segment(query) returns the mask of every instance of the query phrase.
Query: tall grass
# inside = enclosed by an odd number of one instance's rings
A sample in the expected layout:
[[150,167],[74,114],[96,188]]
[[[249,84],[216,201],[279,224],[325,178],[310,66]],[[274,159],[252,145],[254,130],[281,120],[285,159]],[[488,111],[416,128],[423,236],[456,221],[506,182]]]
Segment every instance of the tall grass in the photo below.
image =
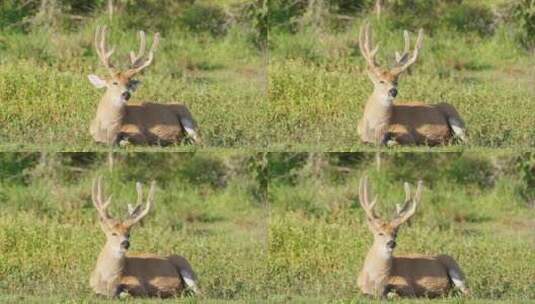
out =
[[0,181],[1,204],[0,223],[0,302],[17,298],[19,302],[40,300],[53,302],[98,300],[89,288],[89,276],[105,238],[99,227],[90,196],[91,181],[97,175],[103,175],[106,194],[113,194],[111,213],[120,219],[126,215],[126,204],[135,201],[135,180],[147,185],[153,178],[158,182],[154,207],[141,225],[133,227],[131,252],[147,252],[164,255],[173,253],[185,256],[191,263],[199,276],[205,299],[248,300],[262,299],[266,295],[262,287],[265,278],[266,244],[265,203],[257,193],[266,191],[259,186],[248,164],[253,156],[234,153],[218,156],[208,153],[195,155],[183,153],[167,155],[149,153],[118,156],[112,174],[102,164],[105,157],[98,155],[90,157],[48,155],[49,160],[37,159],[32,155],[17,155],[9,160],[11,164],[14,157],[19,165],[12,168]]
[[[363,174],[368,174],[374,195],[378,195],[378,212],[387,220],[395,212],[395,204],[403,201],[403,181],[415,184],[418,179],[423,179],[425,187],[421,203],[410,224],[401,227],[395,254],[449,254],[456,258],[466,274],[473,296],[469,302],[502,300],[516,302],[535,301],[533,277],[535,273],[534,237],[533,230],[535,212],[517,190],[522,187],[523,180],[514,170],[514,164],[507,161],[512,155],[498,157],[466,153],[447,157],[439,154],[427,155],[417,153],[397,155],[384,154],[379,172],[372,155],[362,155],[360,160],[336,164],[337,157],[324,156],[319,176],[305,164],[288,171],[276,170],[269,188],[271,212],[269,231],[269,270],[272,288],[279,291],[279,296],[306,302],[320,302],[335,299],[346,301],[367,302],[359,293],[356,281],[367,251],[371,245],[372,236],[367,227],[363,211],[358,202],[358,181]],[[454,303],[461,301],[454,292],[443,302]],[[275,158],[276,162],[280,164],[281,158]]]
[[128,64],[127,52],[138,48],[137,30],[145,30],[149,36],[160,30],[162,37],[160,46],[155,55],[155,61],[139,79],[143,81],[139,91],[133,97],[132,103],[147,101],[166,103],[179,102],[187,105],[200,125],[205,144],[209,147],[255,147],[260,145],[264,132],[260,125],[265,125],[267,109],[265,100],[267,83],[264,62],[265,55],[255,42],[257,34],[247,20],[213,24],[202,18],[186,17],[195,9],[201,10],[210,8],[219,12],[226,8],[227,3],[218,2],[197,5],[185,10],[179,17],[164,14],[159,20],[145,15],[142,11],[117,15],[111,24],[103,14],[89,15],[76,28],[57,28],[51,27],[35,28],[27,32],[5,30],[0,32],[0,96],[3,106],[0,110],[0,123],[3,127],[0,133],[0,141],[10,149],[25,148],[29,149],[76,150],[103,149],[92,141],[88,128],[103,92],[94,88],[86,78],[91,72],[105,77],[93,47],[94,31],[97,25],[109,24],[109,44],[118,47],[111,61],[124,69]]

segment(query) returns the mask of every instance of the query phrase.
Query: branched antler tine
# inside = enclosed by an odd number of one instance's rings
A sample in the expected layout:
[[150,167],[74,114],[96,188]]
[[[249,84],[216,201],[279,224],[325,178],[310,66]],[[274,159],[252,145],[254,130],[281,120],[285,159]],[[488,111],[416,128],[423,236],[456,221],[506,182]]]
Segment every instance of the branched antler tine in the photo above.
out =
[[127,223],[130,227],[131,226],[138,222],[144,217],[147,215],[150,210],[154,200],[155,187],[156,183],[155,181],[152,181],[151,185],[144,210],[136,214],[134,214],[134,217],[128,220]]
[[397,64],[400,65],[401,65],[408,55],[410,48],[410,35],[408,31],[406,30],[404,30],[404,49],[402,53],[396,51],[395,54],[395,59]]
[[106,201],[107,202],[103,203],[104,197],[102,189],[101,182],[102,177],[100,176],[95,179],[93,183],[92,196],[93,203],[99,214],[103,219],[109,219],[110,217],[107,211],[107,209],[110,205],[112,196],[110,195]]
[[[406,60],[403,58],[401,58],[401,61],[398,67],[393,70],[394,74],[399,74],[404,71],[410,66],[415,63],[417,59],[419,54],[419,50],[421,49],[423,40],[423,31],[422,27],[419,31],[418,37],[411,57],[404,62],[402,62]],[[407,51],[407,55],[405,56],[409,56],[409,51]]]
[[139,49],[137,55],[132,51],[130,53],[131,64],[133,68],[134,67],[137,66],[142,58],[145,52],[146,46],[146,36],[144,31],[139,31],[140,44]]
[[404,50],[403,52],[404,54],[409,52],[410,48],[410,35],[408,31],[406,30],[404,30]]
[[132,76],[140,72],[151,64],[154,58],[154,53],[157,48],[159,44],[160,34],[156,33],[154,36],[150,51],[149,52],[147,60],[142,64],[140,64],[142,60],[141,56],[135,64],[131,68],[131,69],[127,71],[128,76]]
[[373,38],[370,32],[370,26],[368,22],[362,26],[359,38],[359,45],[362,54],[371,68],[376,68],[376,64],[375,57],[379,48],[379,45],[377,45],[370,52],[371,46],[373,43]]
[[97,26],[95,37],[95,48],[98,56],[101,62],[111,75],[112,77],[114,74],[113,65],[111,64],[110,59],[111,55],[116,51],[114,46],[109,52],[106,47],[106,33],[107,29],[104,25],[104,27]]
[[409,200],[407,200],[405,204],[396,217],[393,221],[394,226],[398,226],[405,222],[415,214],[417,205],[420,201],[423,188],[423,182],[420,180],[418,183],[417,189],[415,194],[413,197],[410,191],[410,186],[405,182],[405,188],[408,192]]
[[362,177],[360,182],[359,197],[361,205],[363,208],[368,217],[368,218],[373,219],[377,218],[377,217],[373,209],[377,201],[377,197],[376,196],[371,204],[370,205],[368,193],[369,192],[368,185],[368,178],[369,177],[366,176]]
[[140,210],[141,210],[143,202],[143,195],[142,184],[138,182],[136,183],[137,199],[137,203],[135,207],[130,204],[128,204],[128,216],[133,218],[136,217]]

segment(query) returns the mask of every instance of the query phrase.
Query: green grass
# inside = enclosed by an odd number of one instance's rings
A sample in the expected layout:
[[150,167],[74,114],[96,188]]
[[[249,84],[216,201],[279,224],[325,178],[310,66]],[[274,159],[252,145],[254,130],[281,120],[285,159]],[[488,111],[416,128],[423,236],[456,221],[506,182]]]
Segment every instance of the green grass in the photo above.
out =
[[[250,156],[235,153],[226,155],[177,153],[169,155],[151,153],[123,155],[117,158],[112,175],[101,165],[101,155],[53,156],[45,165],[28,163],[28,158],[34,158],[32,154],[1,155],[14,165],[3,167],[0,183],[1,210],[0,219],[0,301],[69,302],[94,302],[98,300],[89,288],[89,276],[105,238],[98,225],[96,213],[90,199],[91,183],[94,176],[102,173],[107,194],[113,194],[112,213],[119,218],[125,215],[127,203],[134,203],[136,198],[135,181],[139,180],[146,185],[152,178],[157,181],[156,203],[142,226],[133,227],[131,252],[149,252],[164,255],[173,253],[183,255],[190,261],[198,275],[206,300],[252,300],[265,298],[263,286],[266,272],[266,210],[260,197],[262,192],[247,164]],[[173,170],[149,170],[149,168],[177,168]],[[22,160],[15,165],[13,159]]]
[[[188,14],[152,20],[140,12],[118,16],[111,25],[110,42],[118,47],[114,60],[124,66],[127,51],[137,48],[135,32],[144,28],[150,35],[157,30],[162,31],[162,40],[154,63],[141,78],[143,82],[131,101],[183,102],[189,107],[199,123],[204,142],[202,149],[240,149],[260,151],[354,151],[375,149],[360,143],[356,130],[365,103],[372,90],[357,43],[359,27],[367,16],[360,12],[342,26],[333,26],[328,21],[321,27],[309,26],[290,34],[284,26],[270,25],[267,52],[260,51],[253,41],[258,34],[253,21],[230,23],[223,33],[215,34],[207,30],[194,30],[201,8]],[[534,56],[522,48],[516,39],[517,25],[496,20],[496,28],[469,23],[471,13],[488,21],[486,12],[504,1],[471,1],[465,6],[447,9],[434,20],[422,20],[426,33],[422,52],[410,75],[403,75],[400,81],[399,100],[419,100],[428,103],[448,102],[454,105],[465,119],[469,135],[469,143],[431,149],[437,151],[477,150],[490,148],[511,149],[532,149],[535,145],[533,128],[535,64]],[[23,32],[7,28],[0,31],[0,99],[3,105],[0,111],[0,149],[7,151],[104,151],[107,147],[94,144],[88,130],[102,92],[92,87],[86,76],[91,73],[103,74],[92,46],[95,25],[109,23],[103,13],[95,11],[76,26],[61,28],[45,27]],[[372,21],[377,40],[381,42],[380,59],[391,64],[394,51],[402,49],[402,24],[418,23],[412,15],[396,16],[389,14],[383,22]],[[199,2],[201,6],[230,11],[237,4],[244,5],[244,1],[207,1]],[[132,147],[130,151],[188,151],[200,148],[178,145],[164,148]],[[410,147],[410,151],[426,151],[430,149]],[[418,28],[406,28],[414,33]]]
[[[460,33],[450,29],[439,29],[426,34],[421,54],[410,75],[401,75],[398,102],[419,100],[428,103],[448,102],[457,108],[466,122],[469,135],[469,144],[461,145],[460,149],[499,148],[515,147],[530,148],[535,146],[531,112],[535,110],[533,84],[535,80],[535,58],[527,52],[521,50],[510,34],[511,28],[500,27],[493,36],[482,36],[472,33]],[[365,64],[358,47],[358,32],[363,19],[357,19],[352,25],[342,30],[309,28],[292,35],[280,30],[273,30],[269,35],[270,55],[269,73],[270,85],[269,95],[270,107],[271,141],[289,150],[342,151],[351,151],[368,148],[360,143],[356,129],[364,107],[373,87],[365,72]],[[394,28],[389,22],[381,23],[374,22],[375,40],[380,42],[379,58],[385,67],[392,63],[394,51],[403,49],[402,29]],[[408,28],[414,33],[418,29]]]
[[[456,258],[466,273],[474,297],[465,300],[454,294],[435,303],[483,303],[487,301],[520,302],[534,301],[535,247],[533,196],[533,155],[504,153],[383,153],[380,171],[376,171],[374,153],[305,154],[275,153],[265,155],[228,153],[139,153],[117,154],[112,174],[107,170],[105,153],[65,154],[1,153],[0,161],[0,302],[94,303],[103,301],[92,294],[88,280],[104,238],[98,224],[90,196],[91,179],[103,174],[107,193],[115,195],[111,211],[116,215],[125,214],[126,204],[135,201],[134,181],[148,182],[154,178],[158,184],[155,206],[142,226],[135,227],[132,236],[132,252],[175,253],[188,257],[197,273],[206,296],[200,299],[180,298],[179,302],[312,303],[368,303],[358,292],[356,280],[371,239],[357,197],[358,178],[366,171],[380,200],[379,210],[382,215],[392,214],[394,207],[403,197],[402,182],[423,179],[425,186],[422,202],[410,226],[401,227],[396,253],[449,254]],[[131,299],[125,302],[149,302]],[[268,201],[264,201],[267,185]]]
[[[3,127],[0,133],[3,151],[34,150],[71,151],[102,150],[107,148],[93,143],[88,130],[103,92],[94,88],[87,79],[87,75],[94,73],[101,76],[107,76],[96,56],[93,45],[94,30],[97,24],[109,24],[104,17],[89,18],[75,30],[37,30],[27,33],[11,31],[0,32],[0,98],[3,106],[0,110],[0,123]],[[199,124],[204,142],[206,147],[257,147],[263,142],[261,125],[267,120],[267,105],[265,101],[267,84],[263,53],[252,42],[253,30],[245,24],[236,24],[228,29],[225,34],[215,36],[209,33],[188,31],[181,25],[171,25],[163,30],[160,46],[155,55],[155,61],[140,78],[143,82],[132,99],[132,103],[147,101],[166,103],[181,102],[188,106]],[[142,29],[148,33],[150,41],[154,32],[150,27],[130,25],[130,16],[118,17],[110,27],[109,44],[118,47],[111,61],[124,68],[128,62],[127,51],[138,49],[136,31]],[[189,150],[191,147],[173,146],[166,150]]]
[[[534,301],[535,254],[534,227],[535,210],[529,208],[525,198],[520,195],[522,180],[514,165],[506,161],[511,155],[494,156],[465,153],[461,155],[423,154],[384,155],[380,171],[376,172],[373,157],[361,154],[362,160],[342,165],[331,162],[338,157],[325,155],[322,160],[331,160],[322,165],[318,175],[306,165],[285,172],[275,168],[269,188],[269,197],[271,209],[269,236],[269,268],[271,288],[279,291],[279,296],[296,302],[322,302],[337,299],[355,303],[368,302],[358,291],[357,278],[367,251],[371,245],[372,237],[365,222],[364,214],[358,202],[358,180],[365,171],[369,174],[372,188],[379,197],[379,213],[387,217],[393,214],[396,203],[401,203],[403,198],[403,181],[414,183],[420,178],[424,180],[425,188],[422,201],[410,227],[406,225],[401,228],[395,254],[449,254],[456,258],[465,272],[474,296],[467,303],[500,300],[506,302],[521,302]],[[437,302],[464,303],[456,294]],[[493,163],[502,165],[494,167]]]

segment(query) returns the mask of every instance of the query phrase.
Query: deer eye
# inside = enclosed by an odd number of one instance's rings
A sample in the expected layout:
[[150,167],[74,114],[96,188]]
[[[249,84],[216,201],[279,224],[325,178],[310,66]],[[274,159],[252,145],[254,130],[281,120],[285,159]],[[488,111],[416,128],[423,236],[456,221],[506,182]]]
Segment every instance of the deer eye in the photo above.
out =
[[117,233],[113,232],[112,235],[113,236],[117,236]]
[[379,232],[379,236],[384,236],[384,233],[381,232],[380,234]]
[[381,80],[380,82],[381,84],[385,84],[385,81]]
[[114,82],[111,84],[115,85],[118,85],[118,82]]

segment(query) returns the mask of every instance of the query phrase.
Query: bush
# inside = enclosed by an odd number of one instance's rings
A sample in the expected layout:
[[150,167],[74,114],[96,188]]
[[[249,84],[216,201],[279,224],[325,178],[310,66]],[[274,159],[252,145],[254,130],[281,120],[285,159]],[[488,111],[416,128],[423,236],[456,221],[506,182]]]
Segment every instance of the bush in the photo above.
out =
[[208,32],[215,36],[219,36],[223,35],[227,32],[228,28],[225,12],[220,7],[201,5],[190,5],[182,14],[180,18],[180,23],[193,32]]
[[521,44],[525,47],[529,49],[535,49],[535,0],[517,0],[512,6],[511,13],[511,17],[518,27],[517,38]]

